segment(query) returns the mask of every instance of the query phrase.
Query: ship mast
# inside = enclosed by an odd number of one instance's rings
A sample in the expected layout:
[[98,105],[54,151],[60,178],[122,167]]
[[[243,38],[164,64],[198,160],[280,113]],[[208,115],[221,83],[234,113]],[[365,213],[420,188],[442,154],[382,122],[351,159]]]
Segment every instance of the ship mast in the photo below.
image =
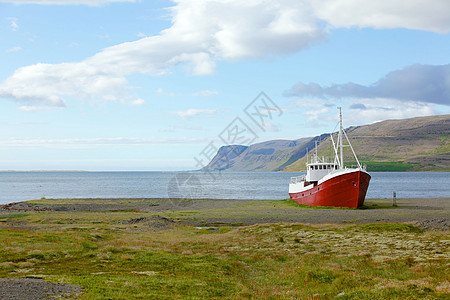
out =
[[316,140],[315,143],[315,150],[314,159],[314,163],[317,163],[318,161],[317,146],[318,144]]
[[338,107],[339,111],[339,116],[340,120],[339,121],[339,125],[340,125],[338,138],[339,142],[340,152],[340,169],[343,169],[344,165],[344,163],[343,158],[344,160],[343,153],[343,136],[342,132],[343,132],[342,120],[342,116],[341,107]]

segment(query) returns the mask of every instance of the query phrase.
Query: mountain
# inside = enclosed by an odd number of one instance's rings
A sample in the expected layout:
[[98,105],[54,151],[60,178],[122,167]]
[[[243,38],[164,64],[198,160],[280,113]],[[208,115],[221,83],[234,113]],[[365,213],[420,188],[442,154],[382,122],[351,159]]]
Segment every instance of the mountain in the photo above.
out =
[[[450,115],[419,117],[410,119],[381,121],[370,125],[348,127],[346,132],[361,163],[366,164],[369,171],[450,171]],[[205,169],[212,170],[237,171],[305,171],[306,153],[314,149],[315,141],[319,143],[317,149],[319,156],[333,157],[329,133],[318,136],[293,140],[275,140],[258,143],[249,146],[235,145],[223,146]],[[356,164],[350,150],[343,156],[347,165]]]
[[298,160],[306,154],[306,148],[312,146],[311,141],[315,138],[305,138],[296,140],[274,140],[255,144],[248,146],[234,145],[224,146],[219,149],[216,155],[204,169],[215,170],[238,171],[277,171],[282,170],[287,166]]

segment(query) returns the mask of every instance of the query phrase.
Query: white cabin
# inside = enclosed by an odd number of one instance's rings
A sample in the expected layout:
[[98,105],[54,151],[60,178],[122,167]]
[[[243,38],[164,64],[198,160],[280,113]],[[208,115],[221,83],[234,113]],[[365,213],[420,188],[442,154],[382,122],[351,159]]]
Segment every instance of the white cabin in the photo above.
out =
[[311,182],[318,181],[324,177],[326,175],[337,169],[338,169],[338,165],[334,163],[320,162],[319,163],[318,161],[313,163],[307,164],[307,173],[305,179],[306,181]]

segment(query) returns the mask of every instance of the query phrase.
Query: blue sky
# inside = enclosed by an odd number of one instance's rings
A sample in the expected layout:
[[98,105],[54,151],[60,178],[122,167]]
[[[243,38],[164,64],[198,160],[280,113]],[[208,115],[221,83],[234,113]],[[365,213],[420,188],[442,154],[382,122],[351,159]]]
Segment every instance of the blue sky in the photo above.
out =
[[[369,124],[381,120],[445,114],[450,114],[450,2],[446,0],[411,1],[301,0],[261,1],[213,0],[196,1],[70,0],[0,0],[0,112],[0,170],[182,170],[200,168],[198,161],[206,162],[214,149],[233,142],[222,134],[238,123],[252,133],[253,143],[273,139],[295,139],[333,131],[337,121],[337,106],[343,106],[344,126]],[[264,116],[257,120],[244,112],[250,103]],[[269,99],[257,98],[263,91]]]

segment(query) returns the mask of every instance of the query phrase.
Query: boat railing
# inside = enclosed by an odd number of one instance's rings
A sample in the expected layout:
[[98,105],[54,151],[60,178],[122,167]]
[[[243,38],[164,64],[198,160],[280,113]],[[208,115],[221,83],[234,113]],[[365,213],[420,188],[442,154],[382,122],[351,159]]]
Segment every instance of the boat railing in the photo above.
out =
[[291,178],[291,179],[290,183],[293,184],[300,182],[305,181],[306,177],[305,175],[300,175],[302,176],[292,177]]
[[365,165],[359,165],[361,166],[355,165],[346,165],[345,168],[348,169],[352,169],[359,168],[365,171],[366,171],[367,166]]

